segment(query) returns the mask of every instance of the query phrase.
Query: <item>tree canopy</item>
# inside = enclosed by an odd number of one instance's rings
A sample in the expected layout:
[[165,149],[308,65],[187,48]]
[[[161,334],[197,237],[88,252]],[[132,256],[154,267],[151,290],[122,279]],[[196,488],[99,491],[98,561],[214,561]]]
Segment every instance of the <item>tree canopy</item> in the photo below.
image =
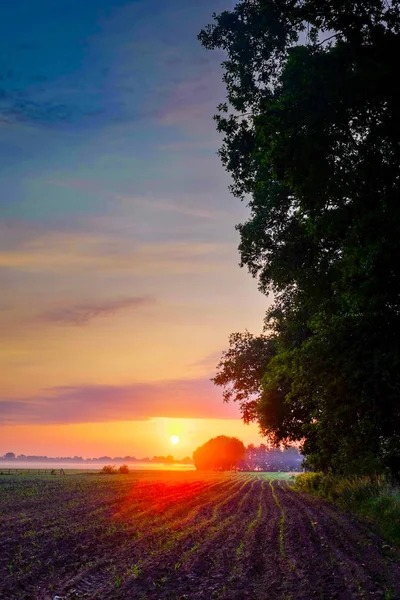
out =
[[238,438],[221,435],[211,439],[194,451],[193,456],[194,463],[197,470],[231,470],[237,466],[240,461],[245,457],[245,446]]
[[271,359],[276,351],[274,341],[263,335],[255,336],[246,331],[245,333],[233,333],[229,338],[229,349],[223,353],[221,360],[217,368],[217,375],[211,380],[217,385],[224,387],[223,396],[225,402],[233,400],[238,402],[244,422],[248,423],[257,417],[257,408],[262,392],[261,380]]
[[[356,2],[333,0],[241,0],[234,9],[214,16],[214,22],[198,35],[205,49],[221,49],[227,54],[223,66],[227,95],[215,118],[223,139],[219,157],[232,177],[232,193],[248,202],[250,217],[239,226],[241,263],[257,279],[262,292],[273,295],[273,304],[265,316],[266,336],[251,339],[251,348],[259,344],[261,355],[250,357],[247,333],[231,338],[229,352],[222,357],[214,383],[230,388],[224,399],[239,400],[244,420],[257,419],[263,432],[276,444],[304,440],[303,451],[314,468],[339,472],[369,471],[387,468],[400,479],[400,201],[400,94],[397,82],[398,58],[400,51],[400,1],[361,0]],[[244,380],[242,360],[247,360],[251,374]]]

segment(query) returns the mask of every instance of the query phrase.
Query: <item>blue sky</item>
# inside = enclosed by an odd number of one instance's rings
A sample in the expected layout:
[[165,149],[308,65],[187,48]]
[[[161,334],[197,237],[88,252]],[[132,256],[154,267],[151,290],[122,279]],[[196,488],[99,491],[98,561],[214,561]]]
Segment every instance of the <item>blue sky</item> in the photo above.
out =
[[[97,168],[96,178],[102,184],[112,184],[113,190],[135,190],[136,194],[165,192],[166,177],[170,196],[185,190],[205,189],[200,172],[192,169],[179,174],[170,166],[187,157],[187,150],[201,161],[213,154],[218,144],[210,118],[218,91],[222,91],[217,65],[217,57],[203,51],[195,38],[200,24],[207,23],[213,3],[203,2],[200,9],[194,2],[173,1],[168,3],[148,1],[128,3],[94,2],[80,3],[20,2],[17,16],[12,2],[1,25],[0,51],[3,67],[1,120],[15,127],[3,130],[2,159],[5,190],[1,201],[3,216],[48,219],[68,214],[97,212],[108,203],[94,191],[83,197],[65,189],[54,190],[55,183],[74,172],[74,179],[87,178]],[[36,176],[34,189],[26,190],[27,176]],[[43,178],[47,175],[47,194],[43,193]],[[15,186],[16,170],[19,176]]]
[[[61,423],[166,418],[238,418],[236,409],[219,403],[220,394],[208,382],[231,330],[260,330],[267,300],[258,293],[255,282],[238,266],[237,241],[234,225],[246,218],[247,208],[228,194],[229,180],[215,154],[220,143],[212,118],[216,105],[224,99],[219,54],[206,52],[196,39],[200,28],[210,22],[212,13],[231,7],[231,3],[220,0],[196,2],[190,0],[112,2],[103,0],[18,2],[4,1],[0,29],[0,152],[1,156],[0,239],[0,331],[5,344],[1,354],[0,420],[5,438],[8,427],[32,424],[32,445],[37,424]],[[160,389],[168,391],[164,410],[160,401]],[[189,390],[187,407],[182,406],[182,389]],[[93,395],[100,397],[98,415],[93,409]],[[180,401],[173,404],[174,392]]]

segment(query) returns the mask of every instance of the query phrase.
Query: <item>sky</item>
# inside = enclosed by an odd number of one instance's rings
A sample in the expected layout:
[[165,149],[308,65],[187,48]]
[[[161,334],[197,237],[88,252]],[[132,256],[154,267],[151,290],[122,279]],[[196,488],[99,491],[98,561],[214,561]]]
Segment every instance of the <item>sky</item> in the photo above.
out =
[[[171,454],[181,458],[216,434],[236,435],[246,443],[261,443],[256,425],[243,426],[236,405],[222,403],[222,392],[209,381],[231,331],[260,332],[268,300],[258,292],[256,283],[238,263],[236,223],[246,220],[248,208],[228,193],[229,179],[216,154],[220,141],[212,118],[217,104],[224,100],[220,54],[205,51],[197,40],[198,31],[211,21],[212,13],[232,7],[227,0],[145,0],[139,1],[79,0],[3,0],[0,32],[0,453],[98,456]],[[170,435],[180,435],[180,445],[171,449]]]

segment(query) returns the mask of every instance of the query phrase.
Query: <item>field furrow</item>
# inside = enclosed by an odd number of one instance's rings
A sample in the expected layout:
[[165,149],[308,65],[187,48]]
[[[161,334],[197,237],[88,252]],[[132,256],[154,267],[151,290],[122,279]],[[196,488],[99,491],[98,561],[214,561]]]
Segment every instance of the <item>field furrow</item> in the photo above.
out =
[[33,476],[1,476],[0,482],[0,600],[52,600],[57,595],[63,600],[313,600],[348,600],[365,599],[400,600],[400,564],[398,551],[385,545],[365,524],[351,518],[325,502],[295,491],[287,481],[271,474],[233,473],[160,472],[156,473],[136,473],[128,476],[71,475],[61,478]]

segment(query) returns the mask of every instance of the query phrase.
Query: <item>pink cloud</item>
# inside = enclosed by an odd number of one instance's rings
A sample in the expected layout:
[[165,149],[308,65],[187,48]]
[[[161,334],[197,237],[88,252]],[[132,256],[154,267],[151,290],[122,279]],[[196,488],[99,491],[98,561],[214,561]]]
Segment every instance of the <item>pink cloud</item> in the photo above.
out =
[[155,303],[153,299],[148,297],[133,297],[114,300],[108,300],[93,302],[88,302],[69,306],[65,306],[49,310],[38,317],[40,321],[62,325],[82,326],[99,317],[104,317],[111,316],[123,310],[132,309],[139,309]]
[[44,390],[42,395],[16,399],[8,399],[0,400],[0,424],[29,424],[101,422],[123,420],[145,420],[155,417],[184,418],[239,418],[239,412],[235,405],[223,403],[220,391],[207,379],[193,379],[191,380],[178,380],[149,383],[138,383],[122,386],[89,385],[61,386]]
[[[161,124],[168,126],[176,125],[190,131],[208,136],[213,132],[213,136],[215,139],[215,124],[212,118],[216,111],[216,106],[222,101],[225,96],[224,86],[221,80],[221,73],[217,70],[209,67],[204,69],[200,76],[192,79],[187,80],[179,84],[171,91],[163,108],[158,115],[158,119]],[[205,127],[205,123],[209,123],[209,127]]]

